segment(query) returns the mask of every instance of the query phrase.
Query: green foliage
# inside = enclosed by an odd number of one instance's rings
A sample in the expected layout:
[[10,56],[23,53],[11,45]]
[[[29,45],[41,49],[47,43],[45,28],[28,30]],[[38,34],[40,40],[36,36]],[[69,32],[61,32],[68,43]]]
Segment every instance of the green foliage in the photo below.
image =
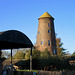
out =
[[[70,65],[69,64],[69,60],[66,59],[65,56],[61,57],[58,56],[60,55],[54,55],[53,57],[47,49],[46,50],[41,52],[38,50],[32,50],[32,55],[33,61],[32,59],[33,63],[32,65],[33,69],[43,69],[44,71],[44,68],[50,68],[46,70],[54,70],[55,67],[57,69],[55,70],[60,70],[67,69]],[[30,57],[30,50],[27,50],[26,54],[27,53],[25,56],[25,57],[29,57],[27,59],[31,58]],[[28,61],[28,63],[29,63],[29,62]],[[22,64],[23,64],[23,63],[22,62]],[[66,66],[67,66],[67,67],[66,68]]]
[[[17,71],[21,71],[30,72],[29,68],[28,70],[23,70],[17,69]],[[32,72],[34,72],[38,73],[38,70],[32,70]]]
[[47,48],[46,47],[45,51],[42,51],[41,54],[41,58],[46,59],[50,58],[51,56],[51,55]]
[[[36,59],[40,58],[40,51],[34,49],[33,51],[32,49],[32,56],[34,60],[36,57]],[[26,51],[25,59],[27,59],[25,60],[30,59],[30,50],[29,49],[27,50]]]
[[24,59],[25,58],[25,54],[22,50],[18,50],[20,51],[17,51],[15,55],[14,54],[13,59]]
[[56,38],[56,42],[57,48],[57,53],[60,57],[61,56],[65,55],[65,52],[63,51],[67,50],[62,47],[63,43],[62,43],[60,38]]
[[33,59],[32,60],[32,67],[34,71],[36,68],[36,70],[40,69],[40,60],[35,58]]
[[30,49],[27,49],[26,51],[25,58],[26,60],[30,59]]
[[30,65],[30,60],[22,60],[16,63],[14,64],[18,66],[19,66],[20,69],[29,69]]
[[40,57],[40,53],[42,53],[38,50],[34,49],[32,52],[32,58],[35,59],[39,59]]
[[[44,58],[36,59],[38,58],[33,58],[32,60],[33,64],[32,62],[33,71],[35,69],[38,70],[42,70],[40,69],[45,70],[70,70],[75,69],[74,66],[70,65],[69,62],[70,59],[68,58],[63,57],[59,58],[58,56],[52,56],[48,58],[46,59],[47,58],[42,59]],[[30,60],[22,60],[18,62],[14,65],[21,66],[20,70],[21,69],[29,69],[30,65]]]

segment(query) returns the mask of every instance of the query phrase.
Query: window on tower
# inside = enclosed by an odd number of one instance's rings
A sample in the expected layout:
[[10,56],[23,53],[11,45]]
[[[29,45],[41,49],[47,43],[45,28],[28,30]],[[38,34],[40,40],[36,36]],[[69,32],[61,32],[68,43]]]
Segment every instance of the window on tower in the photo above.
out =
[[50,23],[48,23],[48,27],[50,27]]
[[55,54],[56,53],[54,48],[53,53]]
[[48,46],[50,46],[50,41],[48,41]]
[[48,30],[48,33],[50,33],[50,30]]
[[37,33],[40,34],[40,31]]
[[41,41],[41,45],[43,45],[43,41]]

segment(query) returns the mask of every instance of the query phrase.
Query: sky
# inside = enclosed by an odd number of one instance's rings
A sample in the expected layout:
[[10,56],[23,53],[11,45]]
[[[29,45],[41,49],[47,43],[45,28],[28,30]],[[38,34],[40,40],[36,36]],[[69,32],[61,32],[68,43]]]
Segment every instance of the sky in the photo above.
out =
[[17,30],[22,32],[29,37],[29,38],[32,42],[34,44],[36,43],[36,39],[38,26],[38,19],[43,13],[47,12],[53,17],[54,17],[55,20],[54,21],[55,33],[57,34],[57,38],[61,38],[61,42],[63,43],[63,47],[68,50],[65,51],[70,51],[68,52],[72,54],[75,50],[75,0],[0,0],[0,32],[10,30]]

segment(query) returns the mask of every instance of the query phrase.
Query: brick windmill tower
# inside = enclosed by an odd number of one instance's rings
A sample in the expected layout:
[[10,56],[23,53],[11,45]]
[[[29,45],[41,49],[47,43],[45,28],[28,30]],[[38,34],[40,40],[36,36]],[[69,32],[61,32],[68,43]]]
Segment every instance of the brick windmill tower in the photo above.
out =
[[52,54],[56,55],[57,54],[56,45],[55,33],[54,26],[54,18],[47,12],[46,11],[43,15],[38,18],[39,22],[38,26],[38,30],[37,35],[36,44],[35,48],[38,50],[43,51],[47,48],[49,52],[50,51]]

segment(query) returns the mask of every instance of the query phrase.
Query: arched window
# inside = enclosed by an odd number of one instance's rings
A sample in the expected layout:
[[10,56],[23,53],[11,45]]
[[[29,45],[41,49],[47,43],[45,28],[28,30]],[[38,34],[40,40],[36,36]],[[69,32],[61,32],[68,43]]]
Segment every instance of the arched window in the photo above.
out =
[[48,46],[50,46],[50,41],[48,41]]
[[48,33],[50,33],[50,30],[48,30]]
[[54,48],[53,53],[55,54],[56,53]]

